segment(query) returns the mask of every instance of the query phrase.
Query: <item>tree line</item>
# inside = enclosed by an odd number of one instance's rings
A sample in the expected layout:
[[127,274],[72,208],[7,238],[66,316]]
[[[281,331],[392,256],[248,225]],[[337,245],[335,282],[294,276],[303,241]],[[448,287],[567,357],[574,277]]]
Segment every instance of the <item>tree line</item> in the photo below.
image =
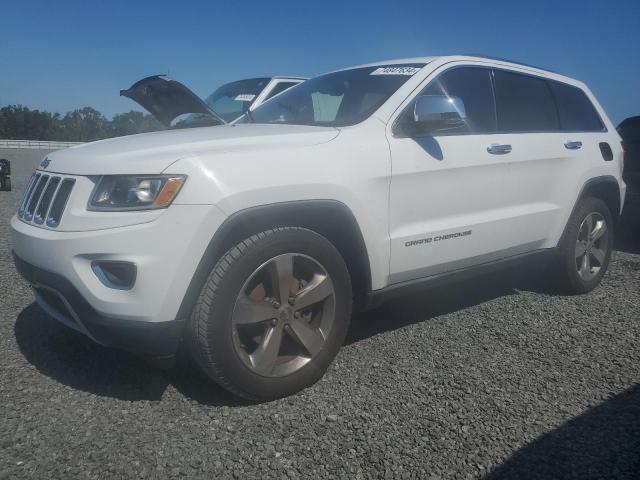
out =
[[33,110],[21,105],[10,105],[0,108],[0,139],[43,140],[55,141],[86,142],[101,139],[160,130],[164,128],[153,116],[136,111],[131,111],[116,115],[110,120],[92,107],[86,107],[68,112],[64,115],[37,110]]

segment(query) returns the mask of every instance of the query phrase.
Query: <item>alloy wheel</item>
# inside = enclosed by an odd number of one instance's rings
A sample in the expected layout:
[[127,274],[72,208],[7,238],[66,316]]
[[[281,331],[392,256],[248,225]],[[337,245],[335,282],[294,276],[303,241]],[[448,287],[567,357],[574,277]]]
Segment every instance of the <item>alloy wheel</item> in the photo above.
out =
[[585,217],[579,229],[575,250],[575,259],[577,271],[579,275],[583,280],[587,281],[591,280],[597,276],[604,264],[607,255],[609,238],[608,231],[608,227],[604,216],[597,212],[592,212]]
[[317,260],[303,254],[287,253],[275,257],[264,263],[253,272],[244,284],[236,300],[232,316],[234,349],[245,365],[255,373],[268,377],[282,377],[297,371],[314,358],[322,349],[335,319],[335,291],[330,277],[324,268]]

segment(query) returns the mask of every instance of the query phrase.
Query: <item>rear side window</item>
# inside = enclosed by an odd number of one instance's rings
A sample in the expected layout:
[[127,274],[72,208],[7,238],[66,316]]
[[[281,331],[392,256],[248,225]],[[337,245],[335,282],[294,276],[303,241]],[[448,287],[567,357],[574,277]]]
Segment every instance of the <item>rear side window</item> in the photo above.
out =
[[577,131],[602,131],[604,127],[593,105],[584,92],[580,88],[554,81],[549,81],[556,99],[560,120],[560,125],[562,130]]
[[427,86],[421,95],[428,95],[454,97],[459,97],[463,102],[466,115],[464,125],[450,129],[442,133],[472,133],[495,132],[496,126],[495,109],[491,81],[491,70],[483,68],[454,68],[443,73]]
[[495,70],[495,93],[498,122],[498,130],[505,132],[520,132],[553,131],[559,130],[560,126],[555,103],[549,85],[545,79],[499,70]]

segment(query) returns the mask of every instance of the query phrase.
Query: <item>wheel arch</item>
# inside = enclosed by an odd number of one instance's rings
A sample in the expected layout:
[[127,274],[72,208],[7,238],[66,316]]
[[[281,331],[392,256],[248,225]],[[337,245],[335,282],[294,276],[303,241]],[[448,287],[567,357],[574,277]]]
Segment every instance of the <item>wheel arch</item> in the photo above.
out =
[[616,222],[619,218],[621,213],[621,200],[620,187],[617,179],[613,176],[601,176],[593,178],[586,182],[582,189],[574,208],[575,209],[580,201],[584,198],[591,197],[599,198],[605,202],[609,208]]
[[363,305],[367,294],[371,289],[371,272],[368,254],[361,230],[352,212],[344,203],[334,200],[305,200],[256,206],[241,210],[229,216],[218,229],[210,241],[189,284],[178,311],[177,318],[187,319],[211,270],[224,253],[240,241],[256,233],[273,228],[291,226],[307,228],[316,232],[328,239],[338,250],[345,260],[352,280],[355,305]]
[[[621,201],[620,186],[617,179],[614,176],[608,175],[590,178],[582,187],[569,216],[567,220],[567,224],[580,203],[584,198],[593,197],[603,200],[607,205],[614,219],[614,223],[617,223],[621,214]],[[565,236],[567,227],[566,223],[559,244]]]

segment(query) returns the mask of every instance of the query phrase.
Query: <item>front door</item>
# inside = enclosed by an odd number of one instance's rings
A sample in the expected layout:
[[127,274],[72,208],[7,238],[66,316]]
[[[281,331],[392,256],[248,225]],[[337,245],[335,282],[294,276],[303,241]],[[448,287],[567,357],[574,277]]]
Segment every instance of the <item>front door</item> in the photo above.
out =
[[[509,148],[496,133],[496,121],[491,72],[488,68],[466,66],[448,68],[431,81],[419,95],[447,97],[462,105],[464,121],[454,126],[441,128],[418,135],[398,134],[396,127],[402,116],[388,134],[392,160],[392,177],[390,189],[390,284],[443,273],[521,253],[525,247],[519,245],[518,220],[514,208],[514,192],[509,186]],[[401,115],[414,115],[413,103]]]

